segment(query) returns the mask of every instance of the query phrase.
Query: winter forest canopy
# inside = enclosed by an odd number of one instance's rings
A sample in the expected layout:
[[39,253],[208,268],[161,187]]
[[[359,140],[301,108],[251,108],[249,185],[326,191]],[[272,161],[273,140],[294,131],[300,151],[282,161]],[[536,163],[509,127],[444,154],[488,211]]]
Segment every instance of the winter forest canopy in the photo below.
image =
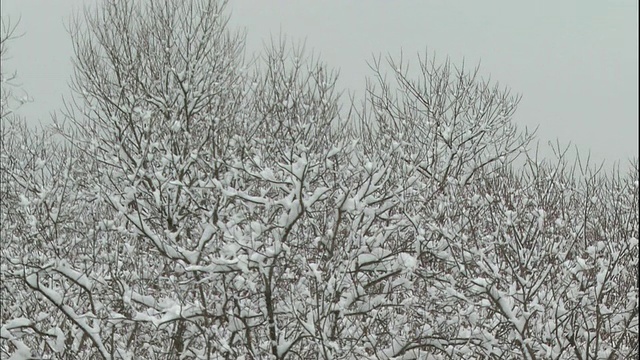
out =
[[[634,359],[638,357],[638,161],[631,160],[631,171],[603,170],[580,157],[569,163],[566,148],[555,145],[556,158],[538,158],[533,133],[518,129],[512,120],[520,98],[478,76],[478,71],[428,54],[411,61],[412,73],[405,58],[372,60],[372,74],[362,102],[348,101],[335,86],[337,73],[296,46],[275,40],[256,58],[246,58],[241,34],[228,27],[225,4],[215,0],[164,1],[104,0],[70,25],[74,51],[73,97],[53,119],[54,126],[32,130],[20,116],[15,76],[2,69],[1,132],[1,358],[19,359]],[[16,29],[3,19],[2,56],[7,52]]]

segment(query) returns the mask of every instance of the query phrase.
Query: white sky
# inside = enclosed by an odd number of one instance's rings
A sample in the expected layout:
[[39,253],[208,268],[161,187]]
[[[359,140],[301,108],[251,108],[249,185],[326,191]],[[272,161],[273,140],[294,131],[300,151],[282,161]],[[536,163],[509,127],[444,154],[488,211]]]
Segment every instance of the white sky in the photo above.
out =
[[[584,151],[591,150],[594,160],[623,161],[638,154],[638,0],[493,1],[399,0],[231,0],[232,25],[246,28],[249,52],[258,51],[270,35],[286,34],[290,40],[306,40],[307,48],[312,49],[329,65],[340,69],[342,86],[360,93],[364,88],[364,78],[369,72],[366,62],[374,54],[398,54],[413,55],[427,48],[441,58],[448,56],[457,64],[464,58],[470,66],[482,61],[481,72],[524,96],[514,120],[522,126],[540,126],[538,134],[542,145],[557,138],[563,143],[571,142]],[[11,59],[2,65],[7,69],[18,71],[22,85],[35,101],[20,110],[32,122],[49,122],[49,114],[62,106],[61,96],[68,94],[68,82],[72,69],[70,39],[64,27],[75,8],[94,2],[87,0],[2,0],[2,16],[20,20],[19,31],[26,35],[10,44]]]

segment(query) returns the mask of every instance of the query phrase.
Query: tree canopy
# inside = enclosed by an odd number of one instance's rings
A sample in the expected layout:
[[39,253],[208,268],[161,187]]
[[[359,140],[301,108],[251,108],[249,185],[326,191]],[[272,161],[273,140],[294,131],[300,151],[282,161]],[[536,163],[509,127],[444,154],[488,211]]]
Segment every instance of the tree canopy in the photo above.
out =
[[[242,34],[229,29],[224,1],[164,1],[105,0],[70,27],[74,46],[73,100],[48,129],[32,130],[9,107],[11,96],[2,97],[1,230],[1,353],[12,358],[125,359],[628,359],[638,357],[638,161],[633,159],[631,172],[605,171],[580,158],[568,164],[567,149],[557,145],[555,159],[539,159],[532,144],[535,134],[516,128],[513,118],[520,97],[479,77],[478,70],[427,55],[417,58],[419,76],[411,77],[404,58],[375,59],[363,103],[348,102],[336,86],[337,72],[286,41],[273,41],[259,58],[246,60]],[[3,53],[10,36],[1,36]]]

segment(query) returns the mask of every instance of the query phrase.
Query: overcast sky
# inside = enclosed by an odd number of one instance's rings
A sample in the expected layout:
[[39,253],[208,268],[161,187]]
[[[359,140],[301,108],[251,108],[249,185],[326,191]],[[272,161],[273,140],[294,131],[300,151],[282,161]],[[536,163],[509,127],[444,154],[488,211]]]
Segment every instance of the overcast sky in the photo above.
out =
[[[247,28],[248,52],[258,51],[270,35],[286,34],[290,40],[305,40],[308,48],[317,52],[328,65],[340,69],[342,87],[362,93],[368,69],[365,62],[374,54],[398,54],[402,49],[406,56],[423,52],[426,47],[439,58],[450,57],[454,63],[476,64],[481,60],[481,74],[508,86],[515,92],[524,95],[514,119],[520,126],[539,127],[539,140],[544,144],[557,138],[563,143],[571,142],[584,151],[590,150],[595,160],[622,161],[638,155],[638,0],[529,1],[360,0],[231,0],[232,26]],[[74,9],[94,1],[84,0],[1,0],[2,16],[20,20],[19,31],[25,35],[10,45],[10,60],[2,64],[5,69],[18,70],[22,85],[35,101],[20,110],[32,122],[50,122],[49,114],[62,106],[61,96],[69,93],[67,83],[71,74],[71,44],[65,26]]]

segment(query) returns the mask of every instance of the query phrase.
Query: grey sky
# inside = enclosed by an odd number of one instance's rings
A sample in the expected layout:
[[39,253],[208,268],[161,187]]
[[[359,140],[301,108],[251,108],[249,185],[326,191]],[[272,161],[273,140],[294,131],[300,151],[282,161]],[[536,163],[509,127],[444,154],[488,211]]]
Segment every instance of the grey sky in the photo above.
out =
[[[364,90],[364,78],[369,72],[365,62],[374,54],[399,54],[400,50],[415,64],[415,54],[427,48],[441,59],[448,55],[457,64],[464,58],[470,66],[482,61],[481,72],[524,96],[514,120],[522,126],[540,126],[538,134],[542,144],[557,138],[564,143],[571,141],[585,151],[591,149],[594,160],[624,160],[638,154],[638,6],[637,0],[529,1],[361,0],[231,0],[232,25],[247,28],[248,51],[257,51],[271,35],[286,34],[290,40],[306,40],[307,48],[319,53],[325,62],[341,71],[341,85],[357,92]],[[90,0],[2,0],[2,15],[21,19],[19,30],[26,34],[11,45],[11,60],[2,66],[18,70],[23,86],[35,100],[20,111],[28,118],[50,122],[48,113],[61,107],[61,95],[68,93],[67,82],[71,73],[71,46],[64,25],[75,8]]]

